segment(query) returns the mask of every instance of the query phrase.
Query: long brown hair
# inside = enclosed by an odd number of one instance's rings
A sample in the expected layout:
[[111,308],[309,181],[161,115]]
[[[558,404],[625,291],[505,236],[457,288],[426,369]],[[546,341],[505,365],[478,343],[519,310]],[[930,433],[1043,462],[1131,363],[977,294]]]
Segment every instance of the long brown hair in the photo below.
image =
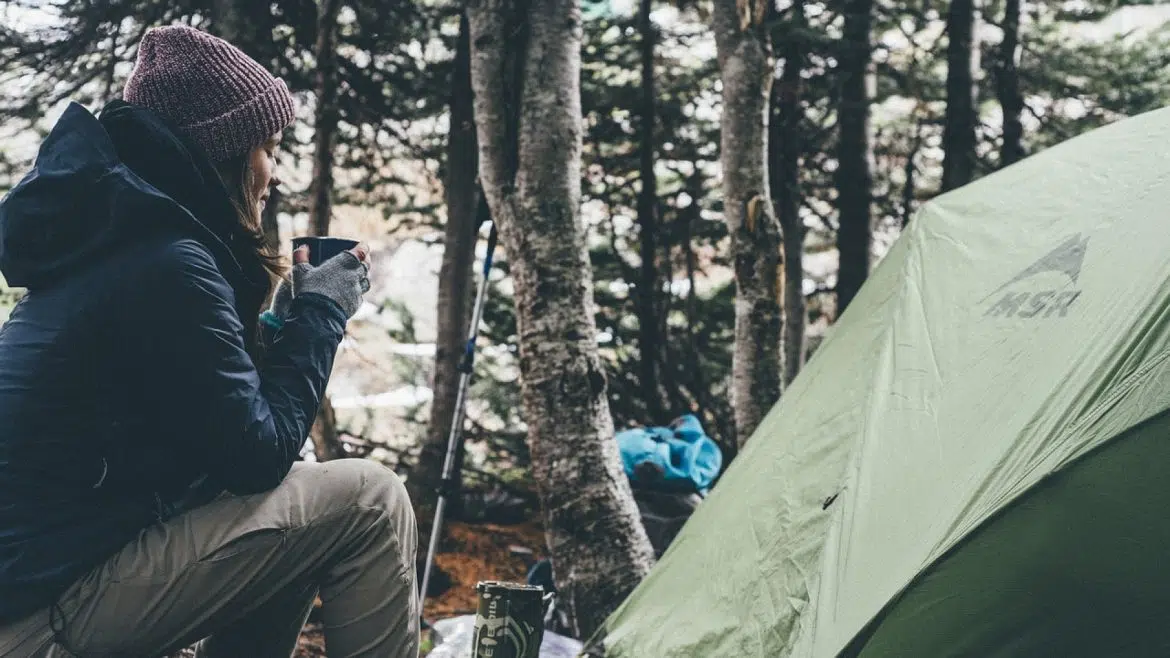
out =
[[239,223],[268,274],[270,279],[269,290],[266,300],[270,297],[278,281],[287,277],[288,268],[284,260],[274,246],[269,245],[263,229],[262,218],[258,209],[257,199],[253,199],[253,182],[255,174],[251,165],[251,152],[247,152],[216,164],[216,169],[227,189]]

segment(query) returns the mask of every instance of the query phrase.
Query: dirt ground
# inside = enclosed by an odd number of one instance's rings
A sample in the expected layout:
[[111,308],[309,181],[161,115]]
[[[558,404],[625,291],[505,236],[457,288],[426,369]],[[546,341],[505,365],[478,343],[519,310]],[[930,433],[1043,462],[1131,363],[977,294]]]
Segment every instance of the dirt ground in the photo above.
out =
[[477,582],[485,580],[501,580],[523,582],[528,571],[524,557],[511,553],[512,546],[530,550],[537,560],[545,554],[543,533],[537,524],[531,522],[513,526],[502,526],[490,524],[475,525],[453,522],[448,527],[447,539],[441,546],[442,551],[436,557],[436,565],[451,576],[454,585],[438,599],[428,599],[424,608],[425,619],[436,619],[474,613],[477,599],[475,588]]

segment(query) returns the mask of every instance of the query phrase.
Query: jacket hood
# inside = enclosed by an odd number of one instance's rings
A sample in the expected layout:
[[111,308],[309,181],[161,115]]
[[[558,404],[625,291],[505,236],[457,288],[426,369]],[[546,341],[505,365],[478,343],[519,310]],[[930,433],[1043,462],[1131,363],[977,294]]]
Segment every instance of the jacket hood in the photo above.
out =
[[245,297],[263,296],[268,290],[268,276],[240,226],[226,190],[205,153],[147,109],[116,100],[104,108],[99,119],[77,103],[71,103],[42,144],[32,169],[0,203],[0,271],[10,286],[29,288],[43,287],[139,236],[171,228],[189,233],[210,249],[224,277]]

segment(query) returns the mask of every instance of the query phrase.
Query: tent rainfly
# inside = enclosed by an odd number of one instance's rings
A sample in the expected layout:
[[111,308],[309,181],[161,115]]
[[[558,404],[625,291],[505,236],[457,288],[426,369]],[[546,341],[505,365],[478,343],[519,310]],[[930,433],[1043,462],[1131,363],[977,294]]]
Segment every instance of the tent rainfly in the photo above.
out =
[[1170,108],[1132,117],[1065,142],[923,205],[816,354],[644,582],[609,619],[601,634],[608,658],[877,658],[1170,656],[1170,331]]

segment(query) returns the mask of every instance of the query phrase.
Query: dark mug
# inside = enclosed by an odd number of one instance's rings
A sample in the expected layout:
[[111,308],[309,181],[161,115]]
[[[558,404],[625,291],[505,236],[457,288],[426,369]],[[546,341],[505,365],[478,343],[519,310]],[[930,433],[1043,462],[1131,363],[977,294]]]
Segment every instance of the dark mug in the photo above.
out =
[[354,249],[359,244],[358,240],[333,237],[322,237],[307,236],[292,239],[293,251],[304,245],[308,245],[310,250],[309,257],[309,263],[314,266],[319,266],[324,262],[346,250]]

